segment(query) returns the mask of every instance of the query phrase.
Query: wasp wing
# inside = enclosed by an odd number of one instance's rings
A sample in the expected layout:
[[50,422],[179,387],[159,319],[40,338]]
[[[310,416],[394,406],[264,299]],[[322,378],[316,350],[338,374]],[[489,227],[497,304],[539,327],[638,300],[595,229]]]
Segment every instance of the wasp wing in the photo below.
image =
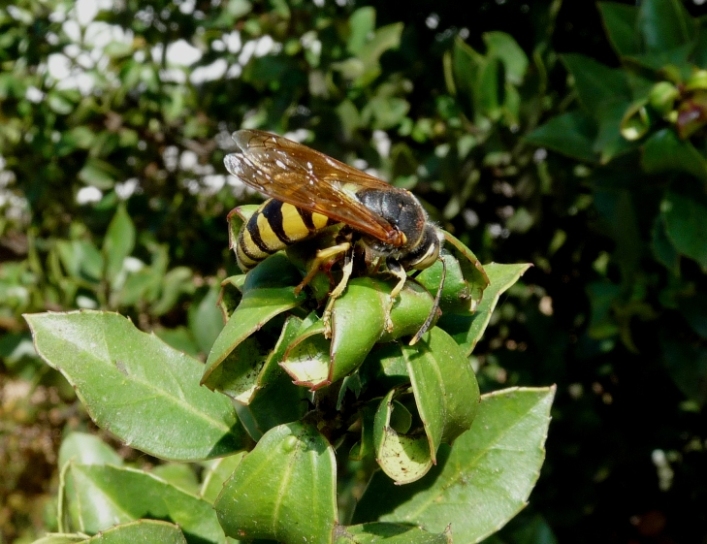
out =
[[372,189],[388,191],[402,191],[376,178],[305,146],[282,137],[261,131],[244,129],[234,133],[233,138],[241,149],[241,153],[229,154],[224,159],[227,170],[243,182],[268,196],[308,211],[321,214],[396,247],[403,245],[405,239],[402,233],[387,221],[364,206],[355,196],[356,191],[363,189]]

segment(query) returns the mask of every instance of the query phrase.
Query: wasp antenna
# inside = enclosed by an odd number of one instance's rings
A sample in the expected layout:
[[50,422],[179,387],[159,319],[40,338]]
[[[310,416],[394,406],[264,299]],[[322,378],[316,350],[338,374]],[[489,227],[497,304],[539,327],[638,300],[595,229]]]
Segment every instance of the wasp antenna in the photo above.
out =
[[417,343],[425,332],[429,329],[436,314],[439,309],[439,306],[444,283],[446,278],[446,264],[441,255],[438,259],[442,262],[442,271],[440,283],[430,312],[427,318],[421,327],[409,343],[411,346]]

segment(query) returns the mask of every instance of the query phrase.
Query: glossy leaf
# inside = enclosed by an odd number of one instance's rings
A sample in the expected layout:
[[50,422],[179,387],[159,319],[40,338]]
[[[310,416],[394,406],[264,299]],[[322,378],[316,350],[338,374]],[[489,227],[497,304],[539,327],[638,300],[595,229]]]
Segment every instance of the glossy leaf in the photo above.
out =
[[549,423],[549,411],[555,391],[554,387],[542,389],[510,389],[482,396],[479,412],[471,429],[459,437],[453,446],[442,445],[438,454],[438,464],[421,480],[408,486],[396,486],[382,474],[375,475],[359,504],[353,520],[358,523],[378,518],[385,522],[413,524],[431,532],[442,532],[451,523],[453,541],[473,543],[478,542],[502,526],[524,506],[539,474],[544,457],[544,444]]
[[357,368],[381,336],[384,330],[389,297],[381,289],[381,283],[367,277],[352,279],[348,284],[345,293],[335,301],[332,312],[332,333],[330,353],[330,369],[328,379],[332,383],[342,378]]
[[435,460],[437,448],[443,442],[452,444],[460,434],[468,430],[471,426],[478,408],[479,390],[476,378],[466,355],[453,338],[440,328],[435,327],[425,335],[418,346],[403,346],[403,352],[411,380],[416,402],[429,442],[431,457]]
[[443,315],[438,324],[443,329],[450,334],[461,347],[467,355],[472,352],[476,344],[483,334],[490,320],[494,309],[501,295],[514,284],[528,269],[532,265],[526,264],[507,265],[492,263],[485,266],[490,282],[478,307],[473,315],[469,316],[454,314]]
[[292,383],[292,379],[280,365],[283,361],[286,351],[298,333],[312,324],[314,320],[310,319],[302,320],[290,315],[286,321],[274,348],[268,355],[261,370],[255,379],[255,383],[251,394],[243,397],[244,405],[238,408],[239,417],[252,438],[259,440],[262,435],[270,429],[278,425],[298,420],[309,410],[308,394],[307,390]]
[[[297,422],[276,427],[265,434],[254,449],[245,456],[225,485],[215,504],[215,509],[221,524],[228,536],[244,539],[261,538],[278,540],[282,542],[300,542],[329,543],[337,521],[335,459],[333,449],[311,424]],[[302,508],[305,499],[307,508]]]
[[259,373],[266,359],[266,355],[252,335],[275,317],[297,306],[304,298],[303,294],[295,295],[289,276],[282,273],[282,266],[293,268],[286,261],[284,255],[275,255],[257,267],[247,276],[243,287],[244,293],[242,299],[215,341],[209,353],[203,377],[201,382],[211,389],[222,391],[233,398],[249,397],[254,387]]
[[131,446],[165,459],[191,460],[218,456],[242,449],[246,444],[246,435],[237,421],[232,407],[227,399],[198,386],[203,367],[199,362],[169,347],[156,337],[139,331],[126,319],[116,314],[84,311],[64,314],[41,314],[27,315],[37,351],[49,365],[60,370],[76,390],[93,420]]
[[93,534],[106,530],[118,523],[125,523],[147,517],[171,521],[181,528],[190,543],[212,542],[217,544],[225,539],[210,503],[182,491],[147,473],[133,469],[94,465],[89,466],[70,463],[64,475],[66,508],[72,530]]

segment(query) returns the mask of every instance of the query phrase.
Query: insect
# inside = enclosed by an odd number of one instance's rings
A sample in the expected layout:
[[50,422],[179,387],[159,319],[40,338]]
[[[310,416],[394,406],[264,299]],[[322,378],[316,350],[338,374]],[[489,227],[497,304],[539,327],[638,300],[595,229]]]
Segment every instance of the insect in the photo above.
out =
[[[423,270],[439,260],[444,234],[428,218],[420,203],[409,191],[394,187],[372,176],[298,143],[263,131],[245,129],[234,132],[233,137],[241,153],[228,154],[224,160],[227,170],[246,184],[269,197],[245,223],[238,236],[235,249],[239,266],[245,272],[272,254],[292,244],[306,239],[333,225],[343,224],[342,230],[351,236],[330,247],[319,250],[306,276],[297,288],[297,293],[313,278],[323,263],[343,254],[343,278],[332,292],[324,314],[326,324],[334,300],[343,293],[352,270],[354,249],[363,248],[367,264],[384,262],[388,271],[398,279],[390,294],[391,301],[386,320],[388,331],[392,326],[388,317],[394,301],[407,280],[407,270]],[[429,327],[438,309],[444,275],[432,309],[426,322],[410,343],[415,343]]]

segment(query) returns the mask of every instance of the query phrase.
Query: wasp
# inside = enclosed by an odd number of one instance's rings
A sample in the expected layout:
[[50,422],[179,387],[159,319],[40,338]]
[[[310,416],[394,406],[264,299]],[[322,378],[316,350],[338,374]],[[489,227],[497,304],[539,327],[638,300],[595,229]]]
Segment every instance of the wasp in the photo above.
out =
[[[431,222],[420,203],[409,191],[394,187],[377,178],[294,141],[263,131],[242,129],[232,135],[241,152],[227,155],[224,160],[227,170],[247,185],[269,197],[245,223],[237,238],[235,250],[239,266],[245,273],[270,255],[293,244],[307,239],[334,225],[342,225],[342,230],[349,235],[330,247],[319,250],[304,279],[296,289],[297,293],[311,280],[325,262],[343,254],[343,278],[332,292],[323,317],[327,324],[334,300],[343,293],[353,267],[353,252],[362,247],[366,262],[377,265],[382,261],[397,281],[391,292],[385,328],[393,328],[388,317],[394,301],[406,282],[408,270],[422,271],[439,259],[444,236],[443,232]],[[445,271],[430,315],[411,343],[415,343],[429,327],[438,309]]]

